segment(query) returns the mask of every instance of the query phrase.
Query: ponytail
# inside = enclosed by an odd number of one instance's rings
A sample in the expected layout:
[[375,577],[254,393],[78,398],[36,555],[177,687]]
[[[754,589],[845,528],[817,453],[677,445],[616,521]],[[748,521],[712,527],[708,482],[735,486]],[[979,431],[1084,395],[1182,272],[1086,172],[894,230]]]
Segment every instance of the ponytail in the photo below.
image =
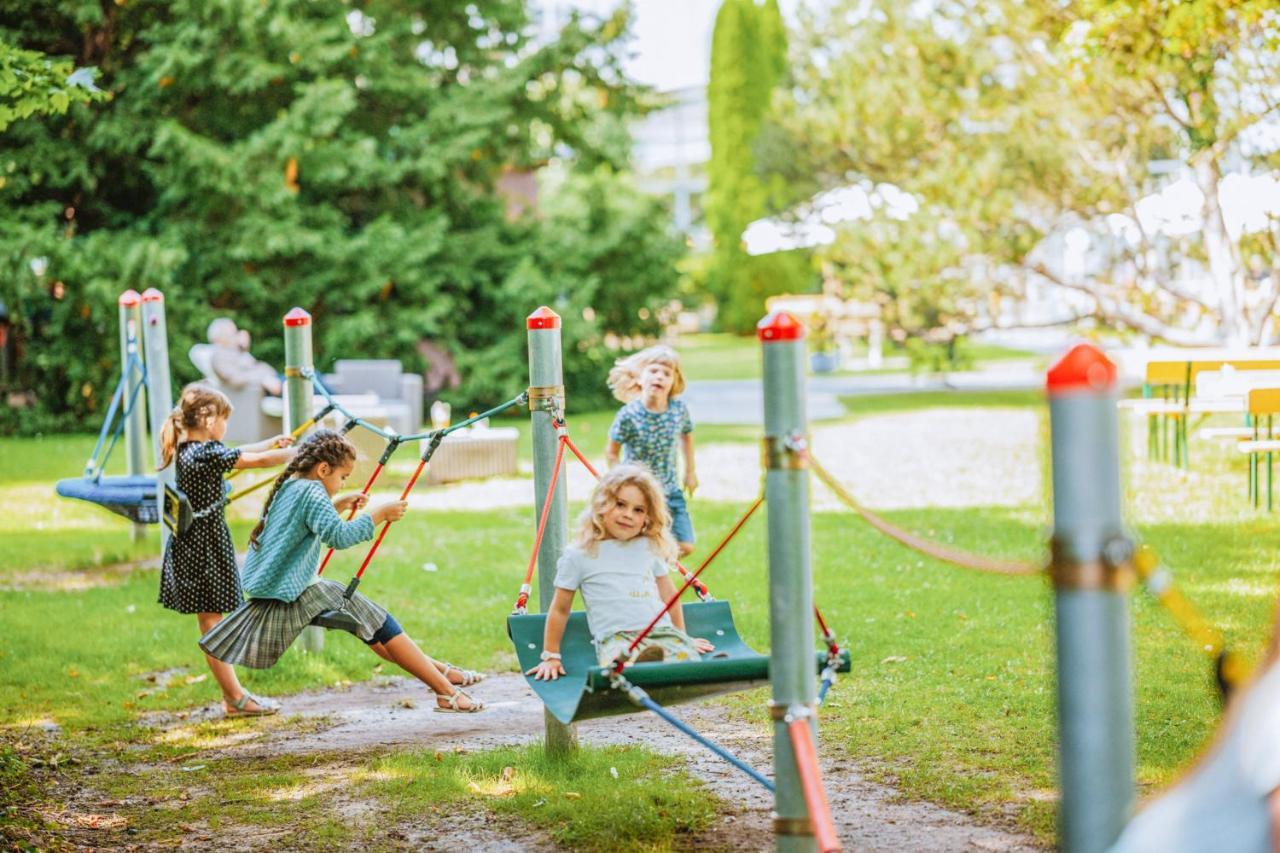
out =
[[249,536],[249,546],[256,550],[259,545],[259,538],[264,531],[271,505],[278,491],[287,480],[299,473],[308,474],[321,463],[326,463],[335,468],[356,460],[357,450],[345,436],[332,430],[317,430],[297,446],[297,452],[284,469],[277,477],[265,502],[260,519]]
[[172,461],[183,430],[182,424],[183,416],[181,408],[175,408],[164,421],[160,435],[161,463],[156,470],[164,470]]
[[166,468],[172,461],[181,438],[191,429],[202,427],[211,417],[230,417],[232,410],[231,402],[222,392],[199,383],[193,383],[184,387],[176,406],[166,419],[161,429],[160,441],[161,447],[161,463],[158,470]]

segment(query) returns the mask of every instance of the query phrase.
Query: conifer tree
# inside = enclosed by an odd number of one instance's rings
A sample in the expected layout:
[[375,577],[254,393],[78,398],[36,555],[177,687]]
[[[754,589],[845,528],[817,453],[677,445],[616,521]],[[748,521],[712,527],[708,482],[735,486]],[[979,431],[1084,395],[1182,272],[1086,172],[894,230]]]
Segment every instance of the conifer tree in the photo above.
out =
[[[541,302],[580,314],[565,321],[568,381],[580,387],[579,402],[597,390],[602,333],[654,331],[657,306],[674,291],[676,240],[666,234],[667,216],[655,206],[622,202],[636,196],[619,177],[628,151],[601,128],[634,113],[637,93],[624,80],[617,57],[625,14],[599,22],[573,19],[552,42],[536,42],[522,0],[250,0],[0,0],[0,40],[99,68],[109,102],[71,106],[66,116],[17,120],[0,139],[0,295],[21,340],[19,387],[37,390],[42,411],[88,424],[105,409],[118,367],[115,300],[123,289],[157,287],[165,293],[178,382],[196,377],[184,350],[202,339],[210,318],[224,313],[255,333],[254,354],[281,364],[280,317],[294,304],[314,315],[320,368],[341,357],[395,357],[410,370],[422,369],[417,342],[429,338],[452,352],[465,379],[459,405],[510,397],[524,380],[523,317]],[[571,167],[612,183],[584,233],[569,233],[560,214],[511,215],[496,185],[503,174],[532,172],[565,159]],[[611,329],[583,319],[576,275],[598,266],[622,211],[628,228],[651,232],[655,239],[636,242],[635,266],[655,271],[634,287],[626,280],[593,292],[595,300],[630,299],[625,310],[596,312],[627,325]]]

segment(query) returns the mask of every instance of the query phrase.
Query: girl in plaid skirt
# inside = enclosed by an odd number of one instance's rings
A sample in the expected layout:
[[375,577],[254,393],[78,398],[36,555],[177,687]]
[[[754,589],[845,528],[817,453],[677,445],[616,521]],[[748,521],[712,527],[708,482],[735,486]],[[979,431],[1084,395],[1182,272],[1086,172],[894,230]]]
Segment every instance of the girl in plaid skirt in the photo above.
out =
[[257,668],[270,668],[315,616],[330,610],[345,610],[357,623],[356,633],[379,657],[394,663],[427,685],[437,695],[437,710],[470,713],[485,707],[456,686],[473,683],[484,676],[435,661],[423,653],[385,609],[358,593],[346,602],[343,585],[317,576],[321,544],[341,550],[372,539],[378,524],[397,521],[406,513],[406,501],[385,502],[357,519],[345,522],[339,513],[365,505],[368,496],[356,493],[333,500],[352,471],[357,450],[343,435],[329,430],[316,431],[299,445],[296,456],[279,476],[265,505],[262,518],[250,536],[250,547],[241,578],[247,601],[202,638],[199,645],[210,655],[222,661]]

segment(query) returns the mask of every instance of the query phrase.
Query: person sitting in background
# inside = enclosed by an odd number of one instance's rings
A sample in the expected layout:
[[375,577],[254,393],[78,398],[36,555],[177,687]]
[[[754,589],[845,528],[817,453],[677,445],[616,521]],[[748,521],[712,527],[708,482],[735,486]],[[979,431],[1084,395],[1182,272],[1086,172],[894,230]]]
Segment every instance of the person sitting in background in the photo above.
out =
[[266,394],[273,396],[281,396],[283,387],[279,373],[271,366],[254,358],[249,352],[250,334],[245,330],[239,330],[230,318],[216,318],[208,327],[208,339],[213,348],[210,366],[218,380],[232,388],[240,388],[254,384],[259,385]]

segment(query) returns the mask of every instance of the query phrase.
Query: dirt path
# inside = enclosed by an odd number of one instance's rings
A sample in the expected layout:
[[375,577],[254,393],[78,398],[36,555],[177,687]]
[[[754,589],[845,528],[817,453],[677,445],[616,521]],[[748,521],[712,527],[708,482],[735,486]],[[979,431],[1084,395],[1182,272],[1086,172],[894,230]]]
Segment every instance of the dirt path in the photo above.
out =
[[[436,714],[420,685],[406,679],[392,678],[358,684],[343,690],[312,691],[286,698],[284,713],[315,719],[317,725],[269,732],[260,737],[214,746],[202,758],[260,758],[285,755],[349,753],[359,755],[405,747],[478,750],[536,740],[543,729],[543,708],[520,675],[500,673],[472,689],[490,708],[478,715]],[[867,780],[852,762],[828,757],[824,764],[827,789],[842,841],[848,850],[1025,851],[1042,849],[1030,838],[976,823],[972,817],[926,803],[904,802],[893,788]],[[753,782],[653,716],[637,715],[584,722],[577,727],[583,744],[641,744],[656,751],[683,756],[691,773],[705,781],[730,808],[697,842],[698,847],[738,850],[771,848],[771,797]],[[700,703],[682,706],[678,711],[685,720],[753,765],[767,770],[771,762],[771,742],[765,733],[726,719],[718,706]],[[454,815],[449,820],[453,845],[475,850],[526,850],[555,849],[547,840],[522,831],[513,837],[499,833],[484,814]],[[177,730],[217,713],[211,706],[185,720],[157,717],[155,723]]]

